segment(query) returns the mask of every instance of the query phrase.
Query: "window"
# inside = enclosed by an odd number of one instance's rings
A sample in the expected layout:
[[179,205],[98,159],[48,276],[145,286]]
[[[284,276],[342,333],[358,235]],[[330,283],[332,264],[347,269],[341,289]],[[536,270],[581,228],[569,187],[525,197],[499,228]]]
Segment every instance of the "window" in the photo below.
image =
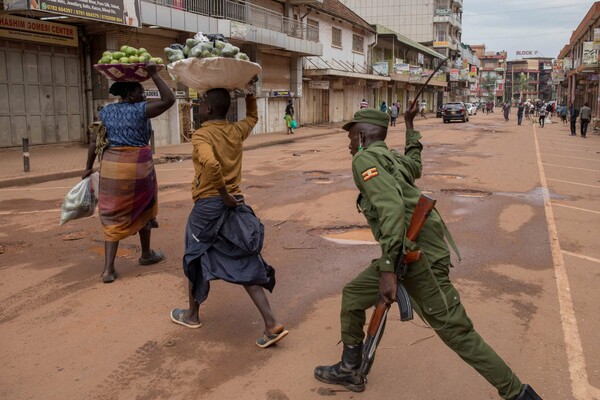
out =
[[352,50],[356,52],[363,53],[364,53],[364,38],[361,36],[353,34],[353,39]]
[[307,21],[307,40],[317,42],[319,41],[319,22],[315,20],[309,19]]
[[332,28],[332,44],[333,46],[342,47],[342,33],[341,29],[340,29],[333,27]]

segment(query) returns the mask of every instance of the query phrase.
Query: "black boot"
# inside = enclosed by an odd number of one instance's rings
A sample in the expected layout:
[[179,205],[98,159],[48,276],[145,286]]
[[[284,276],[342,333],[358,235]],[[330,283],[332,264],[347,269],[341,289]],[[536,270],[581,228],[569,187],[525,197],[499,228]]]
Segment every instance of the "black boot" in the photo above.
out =
[[524,384],[521,392],[517,398],[514,400],[543,400],[533,389],[530,385],[526,384]]
[[365,389],[365,381],[359,371],[362,359],[362,343],[355,345],[348,345],[344,344],[342,358],[340,362],[331,366],[320,366],[316,367],[314,372],[315,378],[325,383],[341,385],[354,392],[363,392]]

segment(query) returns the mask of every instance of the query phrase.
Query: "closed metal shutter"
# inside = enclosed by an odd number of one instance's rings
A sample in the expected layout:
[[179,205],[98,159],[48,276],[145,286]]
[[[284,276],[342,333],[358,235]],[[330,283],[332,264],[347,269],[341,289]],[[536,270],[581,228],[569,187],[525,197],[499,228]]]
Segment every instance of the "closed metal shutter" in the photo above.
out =
[[0,147],[20,146],[23,138],[29,138],[29,144],[42,144],[79,141],[84,140],[83,111],[83,90],[81,80],[81,69],[77,48],[66,47],[0,40]]

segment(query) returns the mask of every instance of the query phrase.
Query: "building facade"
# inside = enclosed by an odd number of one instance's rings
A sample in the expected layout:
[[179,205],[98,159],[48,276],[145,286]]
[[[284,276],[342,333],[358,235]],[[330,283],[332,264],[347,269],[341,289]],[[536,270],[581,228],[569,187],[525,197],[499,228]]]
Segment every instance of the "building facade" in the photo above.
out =
[[470,47],[474,51],[480,62],[479,79],[478,87],[476,88],[477,96],[481,101],[486,102],[491,101],[497,104],[505,102],[505,81],[506,63],[507,55],[506,51],[486,51],[486,44],[479,44],[475,45],[471,44]]
[[507,61],[506,78],[506,98],[511,99],[513,103],[521,101],[531,101],[540,100],[547,102],[555,98],[555,93],[553,81],[551,76],[553,68],[553,59],[546,57],[537,57],[518,60]]
[[600,50],[594,46],[594,42],[600,43],[600,37],[593,32],[600,29],[600,2],[595,2],[586,14],[571,36],[569,42],[561,51],[557,58],[553,75],[557,85],[557,100],[561,103],[568,104],[572,102],[579,108],[586,102],[591,107],[594,118],[594,126],[597,127],[600,108]]
[[[286,130],[282,117],[286,101],[302,97],[302,56],[322,54],[322,47],[318,40],[318,28],[302,22],[299,8],[308,3],[319,3],[324,0],[288,1],[256,0],[251,2],[227,0],[193,1],[158,0],[113,0],[111,9],[94,8],[92,2],[69,2],[46,0],[42,9],[39,1],[24,0],[16,2],[0,1],[0,147],[20,146],[23,138],[28,138],[31,145],[72,142],[83,142],[87,140],[86,128],[97,116],[102,106],[117,100],[107,94],[110,82],[92,67],[106,50],[115,51],[123,45],[146,48],[153,56],[166,58],[162,49],[174,43],[181,43],[198,32],[221,34],[262,66],[263,72],[258,83],[259,123],[253,133],[259,133]],[[187,140],[193,128],[192,121],[194,92],[172,80],[165,69],[159,73],[176,94],[177,102],[168,112],[153,120],[154,140],[155,145],[175,144]],[[232,108],[233,120],[244,115],[243,101],[239,99]],[[149,99],[155,96],[157,91],[151,80],[142,83]]]
[[405,0],[401,1],[389,0],[366,1],[360,0],[340,0],[363,18],[373,24],[380,24],[399,34],[428,47],[433,47],[435,51],[447,57],[458,54],[461,42],[462,28],[462,0],[436,0],[425,2],[421,0]]

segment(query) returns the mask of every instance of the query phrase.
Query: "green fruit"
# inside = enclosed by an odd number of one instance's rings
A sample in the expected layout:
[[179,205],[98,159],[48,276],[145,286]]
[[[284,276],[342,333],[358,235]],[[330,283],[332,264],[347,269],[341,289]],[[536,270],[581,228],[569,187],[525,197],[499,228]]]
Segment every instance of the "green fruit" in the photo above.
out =
[[132,63],[138,63],[140,62],[140,58],[136,56],[130,56],[129,58],[129,62]]
[[159,57],[157,57],[150,59],[153,61],[158,65],[160,65],[164,64],[164,63],[163,59]]
[[130,46],[126,45],[122,45],[124,46],[121,46],[120,51],[124,53],[125,53],[126,49]]
[[102,56],[105,57],[112,57],[112,53],[109,51],[105,51]]
[[151,56],[148,52],[145,52],[140,55],[139,56],[139,62],[145,62],[150,61],[152,57]]
[[122,52],[115,52],[113,53],[112,54],[112,58],[115,60],[119,60],[126,55]]
[[99,64],[109,64],[112,60],[112,56],[110,55],[106,55],[108,56],[104,56],[100,59]]
[[119,63],[128,64],[129,62],[129,58],[127,57],[122,57],[119,61],[121,62]]
[[128,47],[125,52],[125,55],[129,57],[132,56],[136,56],[137,54],[137,49],[136,49],[132,47]]
[[147,50],[144,48],[142,47],[137,50],[137,54],[138,56],[144,54],[142,53],[147,53]]
[[110,64],[118,64],[122,63],[118,60],[116,60],[114,59],[110,61]]

